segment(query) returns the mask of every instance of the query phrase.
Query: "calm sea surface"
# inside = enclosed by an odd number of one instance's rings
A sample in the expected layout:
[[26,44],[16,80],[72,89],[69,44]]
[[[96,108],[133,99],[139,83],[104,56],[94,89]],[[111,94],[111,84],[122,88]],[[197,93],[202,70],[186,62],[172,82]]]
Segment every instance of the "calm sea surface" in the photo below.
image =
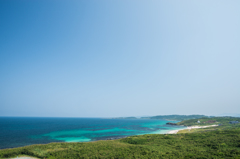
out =
[[84,142],[100,140],[112,139],[124,137],[133,135],[150,134],[162,134],[167,132],[171,130],[179,129],[185,127],[177,126],[172,126],[165,124],[170,121],[163,120],[159,120],[123,119],[111,119],[89,118],[51,118],[11,117],[0,117],[0,149],[17,147],[35,144],[44,144],[52,142]]

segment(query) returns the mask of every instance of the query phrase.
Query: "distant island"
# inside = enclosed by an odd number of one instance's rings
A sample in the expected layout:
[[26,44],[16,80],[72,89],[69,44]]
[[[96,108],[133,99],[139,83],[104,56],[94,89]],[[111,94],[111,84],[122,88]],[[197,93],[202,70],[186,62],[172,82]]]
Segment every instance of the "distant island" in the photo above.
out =
[[158,115],[158,116],[142,117],[139,118],[135,117],[124,117],[112,118],[115,119],[151,119],[166,120],[180,121],[192,119],[208,118],[211,118],[215,116],[196,115]]
[[118,117],[116,118],[110,118],[113,119],[140,119],[136,117]]

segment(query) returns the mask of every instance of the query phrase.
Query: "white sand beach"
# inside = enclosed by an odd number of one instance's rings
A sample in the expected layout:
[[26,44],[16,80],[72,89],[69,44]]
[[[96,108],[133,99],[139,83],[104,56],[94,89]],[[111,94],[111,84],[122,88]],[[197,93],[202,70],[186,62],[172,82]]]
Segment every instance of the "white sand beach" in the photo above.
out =
[[178,131],[187,129],[191,130],[192,129],[204,128],[211,127],[219,126],[217,125],[210,125],[206,126],[190,126],[184,129],[173,130],[168,132],[167,134],[177,134],[178,132]]

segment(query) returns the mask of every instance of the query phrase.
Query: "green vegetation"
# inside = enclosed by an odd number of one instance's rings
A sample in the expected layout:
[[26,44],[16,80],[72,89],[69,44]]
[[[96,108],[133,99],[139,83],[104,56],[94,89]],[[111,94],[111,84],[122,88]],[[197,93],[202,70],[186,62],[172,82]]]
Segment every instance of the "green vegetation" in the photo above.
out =
[[[13,157],[22,154],[41,158],[58,159],[65,158],[63,159],[86,158],[202,158],[200,159],[209,158],[240,158],[240,124],[230,124],[227,122],[234,120],[239,120],[240,118],[224,117],[219,117],[217,118],[205,118],[199,119],[203,125],[212,125],[212,123],[206,123],[206,121],[212,121],[216,120],[216,122],[222,123],[222,126],[200,129],[195,129],[190,133],[187,132],[178,134],[157,134],[133,136],[117,140],[111,140],[82,143],[53,143],[42,145],[34,145],[18,148],[0,150],[0,158]],[[196,125],[196,120],[191,120],[178,123],[179,124],[191,124]]]
[[[218,124],[217,125],[221,124],[223,126],[230,126],[229,123],[229,121],[234,121],[236,120],[240,122],[240,118],[236,117],[219,117],[205,118],[206,117],[199,119],[195,119],[186,120],[176,123],[179,125],[189,126],[196,125],[202,125],[200,126],[209,125],[214,125]],[[198,120],[201,122],[199,123],[197,123]]]
[[143,117],[140,119],[152,119],[167,120],[175,120],[180,121],[192,119],[206,118],[210,118],[208,116],[202,115],[158,115],[160,116],[147,117]]

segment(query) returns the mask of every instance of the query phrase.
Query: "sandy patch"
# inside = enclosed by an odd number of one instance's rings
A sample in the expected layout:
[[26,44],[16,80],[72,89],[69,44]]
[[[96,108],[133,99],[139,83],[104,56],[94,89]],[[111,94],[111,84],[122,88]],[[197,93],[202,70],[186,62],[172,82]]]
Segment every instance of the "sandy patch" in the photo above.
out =
[[209,125],[207,126],[190,126],[184,129],[174,130],[168,132],[167,134],[177,134],[177,132],[181,130],[185,130],[188,129],[190,131],[192,129],[204,128],[217,126],[219,125]]

